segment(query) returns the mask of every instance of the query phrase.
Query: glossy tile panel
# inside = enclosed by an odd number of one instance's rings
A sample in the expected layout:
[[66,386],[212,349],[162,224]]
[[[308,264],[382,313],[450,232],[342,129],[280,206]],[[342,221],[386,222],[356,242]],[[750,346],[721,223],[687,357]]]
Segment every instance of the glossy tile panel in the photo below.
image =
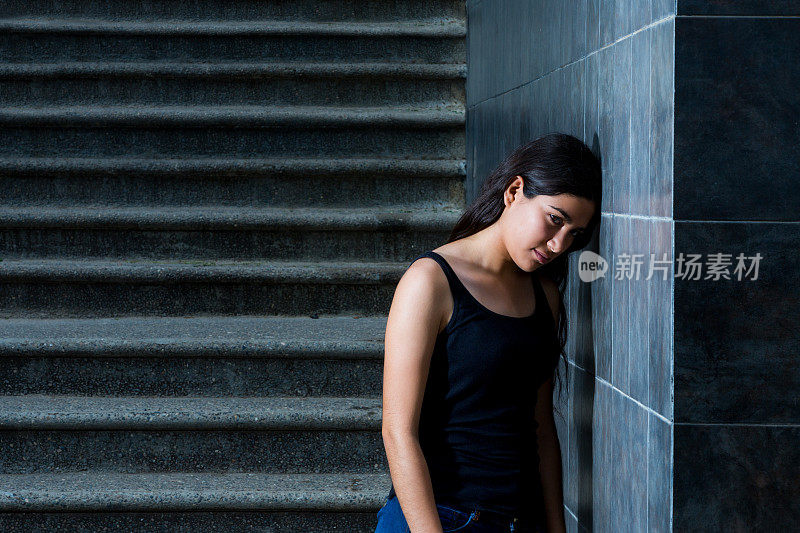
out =
[[[676,254],[698,253],[703,263],[709,263],[711,254],[730,254],[720,258],[731,265],[720,268],[730,279],[711,273],[705,267],[691,275],[700,279],[675,279],[675,416],[677,422],[726,423],[800,423],[800,339],[797,334],[797,326],[800,322],[800,250],[800,223],[765,223],[761,222],[723,223],[698,223],[677,221],[675,225]],[[751,258],[757,253],[763,256],[758,261],[757,279],[753,280],[755,263]],[[736,272],[738,254],[743,254],[744,271]]]
[[[602,161],[602,150],[600,150],[599,125],[599,105],[598,82],[598,53],[593,53],[581,61],[584,66],[583,82],[584,94],[584,134],[582,139]],[[604,212],[608,211],[607,198],[604,194],[602,209]]]
[[631,89],[630,134],[630,202],[628,212],[638,215],[646,215],[650,214],[652,204],[650,193],[650,138],[652,108],[651,103],[651,43],[652,29],[647,29],[634,34],[631,38]]
[[751,16],[774,15],[800,15],[800,4],[795,0],[677,0],[678,15],[747,15]]
[[674,138],[674,33],[675,23],[674,19],[668,19],[648,30],[651,36],[650,49],[650,108],[651,125],[650,129],[649,172],[650,187],[649,213],[654,216],[673,218],[673,172]]
[[598,52],[598,72],[599,128],[603,158],[604,185],[608,181],[608,187],[604,186],[603,195],[610,194],[610,210],[615,213],[629,213],[630,205],[630,161],[631,61],[631,39],[626,39],[614,45]]
[[673,347],[674,342],[673,301],[674,268],[673,253],[673,221],[668,219],[652,220],[650,227],[650,251],[652,259],[648,256],[648,261],[652,261],[653,271],[648,273],[647,290],[649,302],[648,329],[649,353],[648,389],[649,399],[647,405],[666,419],[673,420]]
[[800,463],[800,426],[728,425],[691,425],[677,424],[675,428],[674,471],[674,531],[764,531],[787,532],[800,530],[800,481],[797,468]]
[[614,487],[612,478],[614,459],[613,454],[613,439],[616,428],[613,423],[612,398],[617,394],[605,381],[597,380],[595,389],[594,408],[592,424],[592,458],[593,496],[592,523],[593,531],[612,531],[611,523],[612,519],[612,496],[614,492]]
[[611,472],[612,484],[610,503],[610,531],[647,531],[647,466],[648,424],[646,411],[617,390],[613,390],[611,394],[612,458]]
[[651,8],[652,20],[657,21],[666,17],[675,16],[676,0],[652,0]]
[[629,360],[628,379],[630,396],[644,405],[648,405],[650,380],[649,376],[651,356],[663,357],[667,354],[650,354],[649,330],[651,313],[662,313],[668,302],[660,301],[661,309],[655,307],[649,300],[649,286],[653,280],[646,279],[650,262],[649,255],[651,250],[650,237],[650,228],[655,222],[651,219],[632,217],[630,221],[630,229],[631,278],[629,282],[629,327],[628,352]]
[[626,216],[614,216],[612,236],[612,254],[609,272],[611,277],[610,282],[612,286],[612,351],[611,384],[628,395],[630,389],[630,358],[631,314],[630,294],[631,280],[621,274],[621,269],[617,267],[624,254],[631,254],[631,218]]
[[796,186],[800,171],[800,102],[796,91],[800,83],[800,18],[712,18],[689,17],[676,19],[675,82],[675,197],[675,220],[797,220],[800,209],[800,189]]
[[648,486],[648,532],[659,533],[672,531],[671,525],[672,511],[672,480],[673,424],[667,420],[650,412],[648,418],[648,472],[647,480]]
[[653,12],[650,0],[601,0],[599,7],[599,33],[601,46],[606,46],[642,28],[653,21]]
[[614,92],[612,61],[613,56],[611,47],[598,51],[590,57],[595,66],[597,80],[596,84],[597,90],[595,98],[597,102],[597,129],[599,149],[603,177],[602,190],[603,213],[615,213],[614,194],[615,184],[614,180],[615,172],[614,167],[621,165],[618,161],[619,157],[614,150],[615,143],[613,111],[615,99],[609,96]]
[[540,78],[584,57],[587,52],[587,7],[589,0],[577,0],[573,2],[564,2],[560,0],[495,0],[467,5],[468,29],[468,57],[470,73],[467,80],[467,104],[471,106],[532,81]]
[[[612,381],[612,357],[613,347],[612,343],[613,323],[613,283],[612,276],[608,274],[591,283],[593,343],[594,349],[595,373],[598,377],[610,382]],[[614,223],[614,217],[603,213],[598,231],[599,236],[597,253],[608,260],[612,254],[612,234]]]

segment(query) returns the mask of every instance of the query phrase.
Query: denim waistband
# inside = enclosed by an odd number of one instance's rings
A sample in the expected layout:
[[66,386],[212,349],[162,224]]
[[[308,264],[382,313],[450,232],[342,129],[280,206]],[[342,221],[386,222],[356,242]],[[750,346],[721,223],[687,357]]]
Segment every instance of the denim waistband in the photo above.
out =
[[472,520],[479,522],[489,522],[503,526],[508,531],[519,531],[522,527],[526,531],[537,531],[535,522],[530,519],[501,512],[485,509],[479,509],[469,505],[442,503],[443,505],[473,516]]

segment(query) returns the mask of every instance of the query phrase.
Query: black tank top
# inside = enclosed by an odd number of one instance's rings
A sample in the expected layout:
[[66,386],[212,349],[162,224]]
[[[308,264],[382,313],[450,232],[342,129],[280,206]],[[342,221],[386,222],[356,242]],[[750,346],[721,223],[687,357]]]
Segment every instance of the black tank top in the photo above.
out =
[[[534,417],[538,388],[553,375],[559,356],[558,338],[551,310],[537,276],[531,275],[536,300],[534,313],[526,317],[513,317],[493,312],[478,302],[469,292],[443,257],[430,250],[415,258],[430,257],[440,265],[448,280],[454,303],[452,318],[436,338],[420,413],[419,440],[430,474],[436,503],[494,511],[544,523],[544,505],[539,474],[539,457],[536,435],[537,423]],[[393,483],[388,497],[395,496]]]

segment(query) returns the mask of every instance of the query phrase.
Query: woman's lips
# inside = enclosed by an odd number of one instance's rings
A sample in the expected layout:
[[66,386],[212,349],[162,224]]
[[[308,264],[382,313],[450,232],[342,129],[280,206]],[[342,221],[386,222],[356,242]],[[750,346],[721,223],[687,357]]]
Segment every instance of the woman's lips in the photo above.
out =
[[540,254],[538,251],[534,250],[538,259],[540,263],[544,264],[548,262],[549,260]]

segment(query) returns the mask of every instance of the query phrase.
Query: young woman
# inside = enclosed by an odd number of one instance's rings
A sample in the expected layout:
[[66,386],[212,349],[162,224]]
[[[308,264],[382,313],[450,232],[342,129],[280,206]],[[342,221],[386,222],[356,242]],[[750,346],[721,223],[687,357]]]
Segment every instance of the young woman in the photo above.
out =
[[379,513],[376,533],[501,532],[565,532],[560,448],[553,417],[553,380],[567,338],[561,291],[565,287],[568,254],[585,247],[600,219],[601,193],[601,165],[590,149],[577,138],[556,132],[516,148],[486,180],[476,200],[459,219],[446,244],[416,257],[398,283],[388,317],[385,340],[382,434],[393,486]]

